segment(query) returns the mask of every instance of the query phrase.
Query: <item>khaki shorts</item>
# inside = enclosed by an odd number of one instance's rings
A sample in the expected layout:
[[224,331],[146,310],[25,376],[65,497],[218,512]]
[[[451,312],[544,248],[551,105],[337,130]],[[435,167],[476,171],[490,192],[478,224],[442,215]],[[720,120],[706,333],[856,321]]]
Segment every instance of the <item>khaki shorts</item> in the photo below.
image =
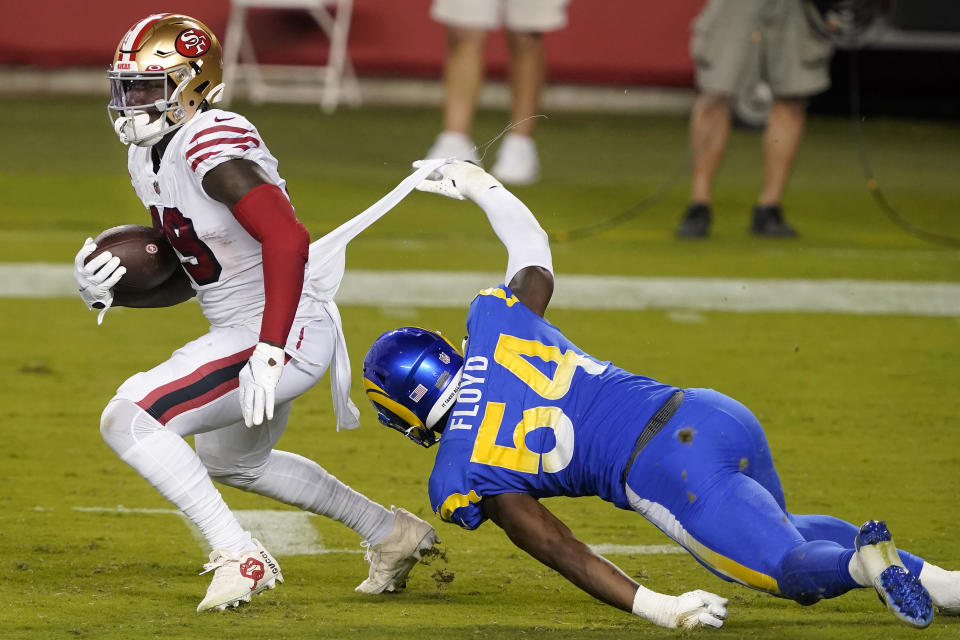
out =
[[450,26],[483,30],[494,30],[504,26],[511,31],[526,32],[547,32],[559,30],[567,25],[566,8],[570,0],[433,0],[430,14],[433,19],[443,24]]
[[824,91],[830,84],[829,65],[833,50],[833,44],[809,25],[800,0],[710,0],[693,23],[691,54],[696,64],[696,84],[702,90],[731,95],[737,95],[762,80],[769,84],[775,97],[804,98]]

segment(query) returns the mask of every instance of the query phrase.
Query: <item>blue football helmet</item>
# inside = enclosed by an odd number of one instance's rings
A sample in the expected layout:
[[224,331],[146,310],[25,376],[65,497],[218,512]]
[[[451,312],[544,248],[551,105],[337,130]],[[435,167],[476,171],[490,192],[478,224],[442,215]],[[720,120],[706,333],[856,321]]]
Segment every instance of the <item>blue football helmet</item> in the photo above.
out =
[[403,327],[383,334],[375,341],[364,358],[363,371],[365,392],[377,411],[380,422],[403,433],[412,440],[425,447],[429,447],[436,443],[444,425],[434,429],[456,400],[462,374],[463,358],[453,344],[437,332],[414,327]]

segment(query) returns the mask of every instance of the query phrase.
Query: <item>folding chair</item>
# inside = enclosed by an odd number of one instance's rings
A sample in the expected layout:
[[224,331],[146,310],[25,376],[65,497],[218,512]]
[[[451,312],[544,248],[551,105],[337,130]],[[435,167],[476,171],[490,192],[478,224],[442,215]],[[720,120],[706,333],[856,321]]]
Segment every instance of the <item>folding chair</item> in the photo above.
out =
[[[224,61],[225,103],[235,94],[237,78],[242,77],[245,82],[248,97],[255,103],[268,101],[300,103],[319,103],[325,112],[332,113],[343,100],[356,107],[360,102],[360,94],[355,74],[347,53],[347,45],[353,0],[231,0],[231,8],[224,40]],[[248,9],[301,9],[310,14],[329,41],[329,52],[326,64],[321,66],[264,64],[258,63],[247,23]],[[303,73],[311,74],[312,82],[303,82]],[[265,78],[264,71],[270,72],[269,79]],[[301,78],[299,82],[292,81],[293,77]]]

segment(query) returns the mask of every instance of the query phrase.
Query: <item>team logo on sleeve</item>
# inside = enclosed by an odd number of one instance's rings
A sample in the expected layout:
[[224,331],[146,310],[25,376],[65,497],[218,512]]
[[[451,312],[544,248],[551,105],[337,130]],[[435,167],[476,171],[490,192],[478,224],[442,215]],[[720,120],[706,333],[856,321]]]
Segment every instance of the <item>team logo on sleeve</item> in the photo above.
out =
[[211,43],[209,35],[200,29],[194,28],[190,28],[180,33],[176,39],[175,44],[176,49],[179,54],[186,57],[199,57],[205,54],[210,48]]

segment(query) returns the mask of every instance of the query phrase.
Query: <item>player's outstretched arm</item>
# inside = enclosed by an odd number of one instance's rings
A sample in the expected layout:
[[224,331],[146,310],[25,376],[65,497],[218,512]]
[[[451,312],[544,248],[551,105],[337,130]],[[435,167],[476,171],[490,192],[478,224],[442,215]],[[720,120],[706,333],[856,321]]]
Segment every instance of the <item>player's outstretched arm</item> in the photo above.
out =
[[471,162],[453,161],[438,168],[435,174],[418,186],[418,190],[434,193],[460,200],[470,199],[482,208],[496,234],[507,249],[508,263],[504,281],[523,304],[542,317],[553,293],[554,283],[552,261],[548,237],[528,207],[491,175]]
[[720,627],[727,614],[726,599],[704,591],[694,591],[678,596],[670,596],[652,591],[638,584],[613,564],[576,539],[568,527],[532,496],[518,492],[484,497],[483,504],[486,515],[503,529],[514,544],[559,573],[592,596],[622,610],[631,612],[660,626],[672,628]]

